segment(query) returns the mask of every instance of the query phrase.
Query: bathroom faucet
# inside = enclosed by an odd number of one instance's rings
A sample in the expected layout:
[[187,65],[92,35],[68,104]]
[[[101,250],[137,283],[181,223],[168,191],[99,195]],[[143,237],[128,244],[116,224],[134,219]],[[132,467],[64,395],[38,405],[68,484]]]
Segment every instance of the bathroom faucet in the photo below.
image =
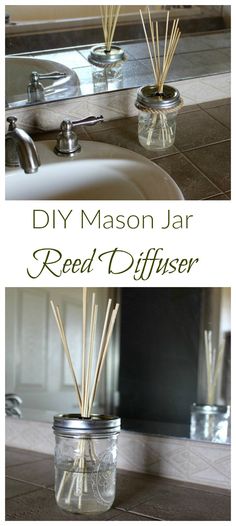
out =
[[99,122],[103,122],[103,116],[101,115],[100,117],[96,117],[92,116],[84,119],[75,121],[71,121],[67,119],[62,121],[60,128],[60,132],[57,137],[57,142],[54,151],[56,155],[63,156],[73,156],[81,150],[81,147],[79,143],[78,137],[76,133],[73,129],[73,125],[85,126],[89,126],[97,124]]
[[22,404],[22,400],[18,395],[14,394],[6,394],[5,397],[5,412],[6,416],[16,416],[20,418],[21,418],[21,412],[20,405]]
[[68,75],[65,73],[61,73],[56,71],[49,73],[41,74],[37,72],[32,72],[30,76],[30,81],[27,88],[28,101],[32,103],[45,101],[44,87],[42,83],[38,81],[42,79],[57,79],[64,78]]
[[23,130],[16,127],[17,118],[13,116],[7,117],[7,122],[9,122],[9,128],[6,134],[5,139],[6,151],[5,162],[6,166],[11,167],[16,167],[21,166],[25,173],[29,174],[37,172],[40,162],[36,148],[34,143],[30,136]]

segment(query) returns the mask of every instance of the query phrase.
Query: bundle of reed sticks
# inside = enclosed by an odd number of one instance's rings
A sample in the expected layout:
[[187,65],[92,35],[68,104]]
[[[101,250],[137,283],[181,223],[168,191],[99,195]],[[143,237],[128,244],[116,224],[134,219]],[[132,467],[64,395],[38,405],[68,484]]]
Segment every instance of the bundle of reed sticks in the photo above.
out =
[[[53,301],[50,302],[60,336],[62,344],[71,372],[77,399],[82,418],[91,418],[92,407],[96,394],[99,382],[104,365],[119,307],[118,302],[111,311],[112,299],[108,300],[101,338],[97,356],[95,356],[95,340],[97,324],[98,308],[95,293],[92,294],[91,309],[88,308],[88,291],[84,287],[83,292],[82,337],[82,360],[80,365],[81,373],[81,388],[80,388],[73,365],[59,306],[55,306]],[[89,448],[89,457],[94,463],[97,460],[92,441],[80,437],[77,447],[77,455],[73,462],[72,471],[64,471],[56,496],[58,502],[63,492],[67,491],[65,501],[68,506],[74,493],[78,499],[78,509],[81,510],[83,505],[83,496],[88,492],[87,481],[87,464],[88,460],[87,455],[86,448]],[[87,339],[87,332],[90,333]],[[93,375],[91,371],[95,371]]]
[[204,330],[205,354],[206,363],[207,381],[207,403],[210,405],[214,404],[215,402],[217,383],[219,379],[220,373],[222,370],[223,360],[225,348],[225,338],[219,347],[218,354],[215,348],[213,348],[212,341],[212,331],[208,330]]
[[[149,40],[148,31],[146,28],[142,11],[140,9],[140,15],[147,45],[155,81],[156,91],[156,95],[162,97],[165,82],[174,57],[181,33],[178,26],[179,22],[179,19],[173,21],[171,30],[169,35],[169,11],[167,11],[166,20],[164,46],[163,56],[161,56],[161,52],[158,20],[154,21],[153,22],[149,7],[147,8],[150,36],[150,43]],[[160,132],[162,140],[163,148],[172,144],[173,133],[171,127],[168,126],[167,118],[165,112],[159,111]],[[150,146],[155,128],[158,121],[158,115],[156,113],[151,116],[151,126],[148,133],[147,141],[147,145]]]
[[100,6],[100,10],[102,19],[102,26],[103,30],[105,47],[107,52],[110,52],[112,45],[113,40],[116,27],[120,10],[120,6],[110,5],[112,6],[106,5],[102,5],[104,6]]
[[[61,316],[59,305],[55,306],[53,301],[50,302],[56,322],[65,354],[71,371],[72,376],[77,399],[81,414],[81,416],[87,418],[91,417],[91,413],[99,382],[105,361],[119,307],[118,302],[111,312],[112,299],[108,300],[103,328],[97,356],[95,356],[95,339],[97,326],[98,306],[96,303],[96,296],[93,292],[90,312],[88,310],[88,292],[85,287],[83,290],[83,309],[82,332],[82,363],[80,364],[81,376],[80,388],[72,361],[64,327]],[[89,336],[87,340],[88,327],[89,325]],[[91,371],[95,371],[93,375]]]
[[148,32],[146,28],[142,11],[140,9],[140,15],[151,62],[153,72],[158,94],[162,94],[164,85],[170,68],[172,63],[177,46],[181,35],[178,25],[179,23],[179,19],[174,19],[173,21],[171,30],[169,36],[169,10],[167,10],[165,32],[164,47],[163,58],[161,55],[158,20],[154,21],[153,22],[149,7],[147,9],[148,15],[151,44],[149,42]]

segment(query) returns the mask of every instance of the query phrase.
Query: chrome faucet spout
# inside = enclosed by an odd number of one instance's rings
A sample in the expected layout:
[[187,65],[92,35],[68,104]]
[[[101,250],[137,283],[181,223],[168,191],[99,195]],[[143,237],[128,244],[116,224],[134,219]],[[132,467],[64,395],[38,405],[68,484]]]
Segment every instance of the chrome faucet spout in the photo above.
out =
[[7,121],[10,123],[8,131],[5,136],[6,154],[6,166],[11,167],[21,166],[25,173],[30,174],[37,172],[38,168],[40,165],[40,160],[34,143],[31,137],[23,130],[16,127],[16,117],[8,117]]

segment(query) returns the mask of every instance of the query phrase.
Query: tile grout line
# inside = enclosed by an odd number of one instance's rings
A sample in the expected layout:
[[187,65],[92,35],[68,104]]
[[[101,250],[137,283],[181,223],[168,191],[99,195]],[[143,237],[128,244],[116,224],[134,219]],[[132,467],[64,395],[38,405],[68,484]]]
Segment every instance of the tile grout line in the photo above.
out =
[[[228,126],[223,123],[216,117],[212,115],[211,114],[208,110],[214,109],[218,109],[218,108],[226,106],[230,106],[230,102],[229,104],[221,105],[223,106],[218,106],[210,108],[201,108],[205,113],[211,117],[218,123],[225,127],[230,133],[231,131],[231,126],[228,127]],[[229,139],[230,141],[230,138]]]
[[211,146],[217,145],[222,143],[231,142],[231,138],[230,137],[226,139],[222,139],[218,141],[210,142],[212,143],[207,143],[203,145],[197,146],[195,147],[182,150],[180,150],[181,154],[183,152],[190,152],[195,150],[199,150],[203,148],[205,148]]
[[116,507],[114,509],[124,512],[129,513],[131,515],[135,515],[143,517],[154,520],[158,521],[162,521],[163,519],[149,515],[141,513],[142,512],[136,512],[132,510],[124,508]]
[[[210,179],[209,178],[205,173],[190,160],[184,153],[185,152],[181,152],[181,153],[186,161],[188,161],[192,167],[194,167],[207,181],[211,183],[211,185],[215,187],[218,191],[218,193],[224,193],[222,189],[221,189]],[[216,195],[218,194],[214,194],[212,195]],[[210,195],[209,197],[211,197]]]
[[43,489],[51,490],[51,488],[50,488],[45,485],[34,482],[19,478],[11,477],[13,476],[6,475],[6,479],[7,479],[23,483],[37,487]]

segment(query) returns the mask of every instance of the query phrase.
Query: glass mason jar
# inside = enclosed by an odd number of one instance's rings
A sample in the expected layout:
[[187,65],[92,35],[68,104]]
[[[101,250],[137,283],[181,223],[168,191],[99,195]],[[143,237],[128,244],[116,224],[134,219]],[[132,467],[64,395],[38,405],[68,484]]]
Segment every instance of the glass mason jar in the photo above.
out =
[[191,407],[191,414],[190,437],[191,439],[200,440],[205,440],[220,443],[230,443],[230,406],[222,405],[206,405],[193,403]]
[[92,75],[95,91],[101,91],[121,88],[123,80],[123,74],[122,70],[123,62],[126,60],[125,53],[120,47],[113,45],[108,53],[104,45],[100,45],[98,46],[94,46],[91,50],[88,59],[92,66]]
[[54,416],[54,430],[56,443],[55,450],[55,496],[58,506],[70,512],[85,514],[105,512],[112,506],[115,497],[116,477],[117,443],[120,426],[120,419],[116,417],[100,415],[93,415],[89,418],[83,418],[78,414],[70,414]]
[[139,89],[137,93],[136,106],[139,110],[138,121],[138,135],[140,144],[146,149],[155,151],[156,150],[163,150],[171,147],[175,143],[176,125],[176,121],[178,113],[183,104],[179,91],[171,86],[164,85],[163,89],[163,93],[159,94],[155,85],[147,85]]

